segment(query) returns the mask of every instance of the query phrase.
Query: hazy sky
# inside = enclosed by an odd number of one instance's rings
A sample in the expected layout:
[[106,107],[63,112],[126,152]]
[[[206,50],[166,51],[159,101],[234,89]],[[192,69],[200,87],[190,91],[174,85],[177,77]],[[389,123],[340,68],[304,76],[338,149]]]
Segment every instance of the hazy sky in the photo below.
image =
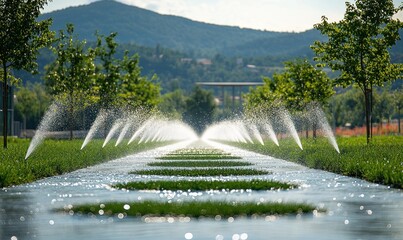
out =
[[[163,14],[167,14],[181,16],[195,20],[204,22],[264,30],[279,31],[302,31],[313,28],[314,24],[320,22],[321,16],[325,15],[332,21],[339,21],[343,16],[345,8],[345,0],[253,0],[249,1],[241,0],[117,0],[123,3],[136,6],[154,11]],[[52,0],[43,11],[47,12],[72,6],[88,4],[97,0],[75,0],[71,1],[61,0]],[[395,5],[401,4],[402,0],[394,0]],[[403,19],[403,14],[401,11],[398,18]]]

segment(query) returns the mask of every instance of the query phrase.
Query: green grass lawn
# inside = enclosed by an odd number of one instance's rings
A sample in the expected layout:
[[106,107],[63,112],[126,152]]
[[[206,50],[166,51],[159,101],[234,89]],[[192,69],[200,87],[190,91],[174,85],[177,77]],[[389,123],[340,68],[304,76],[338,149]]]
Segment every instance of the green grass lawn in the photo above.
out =
[[76,206],[70,209],[68,208],[62,210],[70,214],[72,213],[85,214],[91,213],[97,215],[117,216],[121,214],[135,217],[150,216],[154,217],[163,216],[177,217],[184,216],[197,218],[204,217],[214,218],[218,216],[225,218],[232,217],[239,217],[244,216],[246,217],[257,216],[278,215],[291,214],[312,213],[315,209],[314,207],[306,204],[290,203],[271,203],[267,202],[263,203],[250,202],[234,203],[213,201],[209,202],[198,201],[184,202],[179,203],[177,202],[168,203],[153,201],[147,201],[143,202],[121,203],[116,202],[101,204],[95,204]]
[[236,159],[241,159],[241,157],[237,156],[233,156],[229,153],[227,153],[219,149],[209,148],[190,148],[186,149],[180,149],[170,153],[169,153],[157,159],[168,160],[215,160]]
[[295,142],[291,139],[286,139],[280,140],[280,147],[271,142],[266,141],[264,146],[256,144],[230,143],[236,146],[264,154],[298,163],[313,168],[320,169],[367,180],[372,182],[379,183],[398,188],[403,188],[403,136],[374,136],[370,145],[366,145],[365,137],[340,137],[337,140],[341,153],[337,153],[332,146],[328,143],[326,139],[320,138],[316,140],[310,139],[301,139],[304,150],[299,149]]
[[196,161],[192,160],[194,161],[171,161],[157,162],[153,162],[146,165],[150,166],[171,167],[184,167],[188,168],[205,167],[233,167],[244,166],[248,166],[252,165],[252,164],[248,162],[236,161],[212,161],[206,160],[200,161]]
[[94,140],[87,145],[83,150],[80,150],[83,140],[75,140],[71,141],[65,140],[45,140],[32,154],[26,161],[24,158],[30,142],[28,139],[20,139],[10,138],[7,149],[0,148],[0,187],[4,187],[31,182],[43,178],[58,175],[121,157],[137,152],[162,145],[162,143],[132,144],[128,145],[124,142],[115,148],[113,141],[102,149],[103,140]]
[[123,184],[117,184],[112,186],[119,189],[136,190],[169,190],[176,191],[180,190],[185,191],[191,190],[192,191],[220,190],[224,189],[228,190],[241,189],[247,189],[259,191],[264,190],[291,189],[297,187],[296,185],[285,183],[278,182],[270,180],[261,180],[256,179],[248,181],[241,180],[219,181],[208,181],[204,180],[190,181],[185,180],[177,181],[158,181],[136,182],[131,182]]

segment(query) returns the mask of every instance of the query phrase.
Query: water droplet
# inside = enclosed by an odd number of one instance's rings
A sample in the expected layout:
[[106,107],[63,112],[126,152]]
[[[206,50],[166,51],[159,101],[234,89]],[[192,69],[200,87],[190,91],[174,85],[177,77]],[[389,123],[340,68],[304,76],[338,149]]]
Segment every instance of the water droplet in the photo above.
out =
[[387,228],[391,228],[392,225],[391,224],[387,224]]
[[344,223],[346,225],[350,224],[349,223],[349,220],[345,220]]
[[130,209],[130,205],[126,204],[125,204],[123,208],[126,210],[129,210]]
[[11,240],[17,240],[19,239],[15,236],[13,236],[12,235]]
[[363,210],[364,208],[364,206],[360,206],[360,210]]
[[243,233],[240,235],[240,239],[243,240],[249,239],[248,238],[248,234],[247,233]]
[[55,223],[54,220],[49,220],[49,224],[52,225],[56,224]]
[[193,238],[193,234],[189,232],[185,234],[185,239],[189,239],[188,240]]
[[123,213],[119,213],[118,216],[119,219],[123,219],[124,218],[124,214]]
[[101,217],[104,213],[104,209],[103,211],[102,209],[98,211],[99,215],[101,215]]
[[222,235],[217,235],[215,239],[218,240],[224,240],[224,236]]
[[25,217],[23,216],[21,216],[20,219],[20,221],[23,221],[21,222],[25,221]]
[[374,214],[373,213],[372,210],[367,210],[367,214],[370,215]]
[[233,217],[229,217],[228,220],[229,224],[230,223],[234,222],[234,218]]
[[232,240],[240,240],[240,235],[239,234],[235,234],[232,236]]

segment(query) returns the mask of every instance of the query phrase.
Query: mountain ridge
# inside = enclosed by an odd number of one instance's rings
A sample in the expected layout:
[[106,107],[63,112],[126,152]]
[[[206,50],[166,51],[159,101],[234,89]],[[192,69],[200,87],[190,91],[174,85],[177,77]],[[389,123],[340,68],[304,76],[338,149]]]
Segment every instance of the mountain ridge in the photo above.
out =
[[[96,31],[107,36],[111,32],[118,32],[117,41],[124,43],[132,43],[152,47],[159,45],[163,47],[187,52],[194,51],[212,55],[217,54],[250,56],[258,54],[265,55],[261,48],[253,46],[253,43],[267,41],[279,38],[286,39],[291,38],[296,40],[292,47],[288,46],[282,47],[274,46],[271,55],[294,54],[293,49],[298,49],[298,53],[302,47],[309,51],[309,47],[298,42],[299,38],[304,38],[305,34],[317,30],[310,30],[300,33],[266,31],[230,26],[225,26],[191,20],[183,17],[159,14],[152,11],[110,0],[102,0],[85,5],[77,6],[55,11],[41,15],[39,19],[52,18],[53,20],[52,30],[58,31],[65,28],[66,23],[73,23],[75,26],[75,31],[80,38],[91,40],[95,39],[94,35]],[[243,51],[233,51],[240,47]],[[316,32],[319,39],[321,37],[320,33]]]

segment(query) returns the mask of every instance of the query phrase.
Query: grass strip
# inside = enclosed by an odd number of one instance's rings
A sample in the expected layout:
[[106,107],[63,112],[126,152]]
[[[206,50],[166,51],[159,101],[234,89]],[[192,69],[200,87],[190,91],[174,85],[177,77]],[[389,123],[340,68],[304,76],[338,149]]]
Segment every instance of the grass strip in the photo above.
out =
[[241,157],[229,155],[222,155],[202,154],[198,155],[194,154],[185,155],[187,154],[182,155],[178,154],[177,154],[173,155],[167,155],[160,157],[156,158],[158,159],[165,160],[220,160],[237,159],[241,159]]
[[205,160],[207,161],[173,161],[157,162],[153,162],[146,165],[150,166],[169,167],[230,167],[247,166],[251,166],[252,164],[248,162],[234,161],[211,161]]
[[141,170],[131,172],[131,174],[146,175],[150,175],[173,176],[185,176],[189,177],[208,176],[230,176],[253,175],[265,175],[270,173],[268,171],[252,169],[228,168],[213,168],[209,169],[163,169]]
[[296,185],[285,183],[269,180],[261,180],[255,179],[248,181],[241,180],[221,181],[208,181],[204,180],[190,181],[183,180],[179,181],[149,181],[145,182],[141,181],[135,182],[131,182],[123,184],[117,184],[113,186],[114,188],[132,190],[166,190],[179,191],[177,190],[188,191],[188,190],[195,191],[220,190],[224,189],[228,190],[243,189],[247,189],[259,191],[266,190],[291,189],[297,187]]
[[366,137],[339,137],[337,140],[341,153],[339,155],[326,140],[321,138],[315,140],[309,139],[301,139],[304,150],[300,150],[293,140],[289,139],[281,139],[279,147],[270,142],[266,142],[264,146],[257,144],[244,144],[240,143],[232,144],[239,147],[298,163],[313,168],[320,169],[348,176],[364,179],[369,181],[403,189],[403,136],[374,136],[370,145],[366,145]]
[[226,153],[226,152],[220,149],[210,148],[182,148],[184,149],[179,149],[174,151],[174,152],[169,153],[169,155],[175,154],[184,155],[182,154],[193,155],[201,154],[204,155],[230,155],[230,153]]
[[6,187],[31,182],[39,179],[62,174],[111,160],[141,151],[161,146],[166,143],[157,143],[135,144],[127,145],[124,141],[116,147],[114,142],[112,141],[102,149],[103,140],[94,139],[82,150],[80,150],[83,140],[45,140],[26,161],[25,154],[30,143],[30,139],[22,139],[10,138],[7,149],[0,148],[0,187]]
[[211,148],[187,148],[183,149],[180,149],[170,153],[156,159],[169,160],[212,160],[237,159],[241,159],[241,157],[237,156],[233,156],[229,153],[224,152],[223,150]]
[[146,216],[155,217],[163,216],[178,217],[182,217],[184,216],[198,218],[202,217],[215,218],[218,216],[225,218],[232,217],[248,217],[257,216],[278,215],[293,214],[312,213],[315,209],[315,207],[305,204],[293,203],[273,203],[269,202],[265,203],[246,202],[238,203],[221,202],[215,201],[205,202],[197,201],[176,203],[171,203],[152,201],[143,201],[145,202],[122,203],[116,202],[92,205],[83,205],[71,207],[63,210],[69,213],[80,214],[88,214],[114,216],[118,216],[122,214],[127,216],[140,217]]

